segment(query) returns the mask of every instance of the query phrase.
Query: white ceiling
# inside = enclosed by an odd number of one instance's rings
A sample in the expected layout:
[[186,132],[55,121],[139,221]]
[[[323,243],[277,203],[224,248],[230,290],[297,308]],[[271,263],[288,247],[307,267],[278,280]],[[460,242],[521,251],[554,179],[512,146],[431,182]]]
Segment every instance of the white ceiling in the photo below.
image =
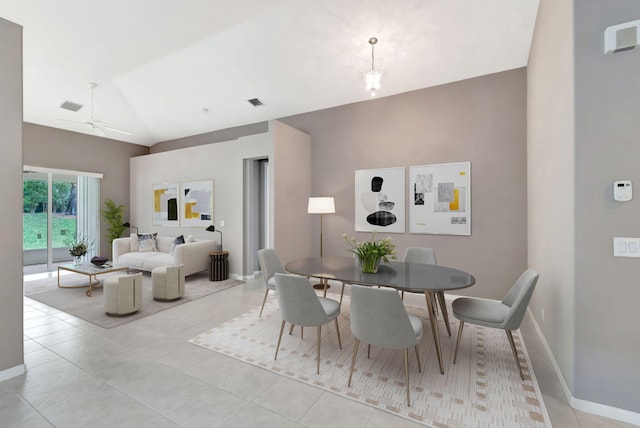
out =
[[[95,117],[115,128],[132,131],[131,137],[108,133],[111,138],[148,146],[163,141],[369,99],[359,74],[370,65],[369,37],[377,36],[376,63],[388,72],[377,97],[385,96],[526,66],[539,0],[149,0],[0,0],[0,17],[24,26],[24,121],[91,134],[91,129],[64,120],[81,121],[90,116],[90,93],[86,82],[98,82],[94,101]],[[86,105],[79,112],[72,112],[58,108],[66,100]],[[246,100],[258,97],[266,105],[255,109]]]

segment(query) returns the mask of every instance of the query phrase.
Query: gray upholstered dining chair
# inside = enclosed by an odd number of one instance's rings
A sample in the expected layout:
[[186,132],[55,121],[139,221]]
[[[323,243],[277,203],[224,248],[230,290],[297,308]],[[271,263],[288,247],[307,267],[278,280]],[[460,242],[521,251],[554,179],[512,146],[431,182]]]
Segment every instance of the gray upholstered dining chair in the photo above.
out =
[[[417,263],[437,265],[436,255],[434,249],[423,247],[408,247],[405,251],[403,262],[412,263]],[[449,337],[451,335],[451,331],[447,313],[445,297],[443,291],[436,291],[435,294],[441,309]],[[436,302],[433,302],[434,306],[434,309],[437,309]],[[401,294],[404,299],[404,290]]]
[[518,367],[521,379],[524,380],[524,376],[511,331],[519,328],[532,295],[539,276],[537,272],[528,268],[518,279],[502,301],[471,298],[465,297],[454,300],[452,307],[454,316],[460,321],[456,343],[453,362],[455,364],[463,328],[465,322],[487,327],[505,330],[515,359]]
[[350,322],[352,333],[356,339],[355,342],[348,384],[350,387],[360,341],[370,345],[393,349],[404,349],[404,363],[407,405],[410,406],[410,390],[408,364],[408,348],[414,345],[418,364],[418,371],[421,372],[421,366],[418,348],[418,344],[423,334],[423,325],[420,319],[407,313],[399,294],[395,289],[363,286],[354,284],[351,288]]
[[339,346],[342,350],[341,340],[338,323],[338,316],[340,312],[340,304],[334,300],[318,296],[307,278],[296,275],[276,273],[275,277],[277,298],[282,318],[282,322],[277,343],[274,360],[277,359],[278,353],[282,338],[283,332],[286,322],[296,325],[317,327],[317,374],[320,370],[321,326],[334,320],[336,329]]
[[261,316],[270,290],[276,291],[275,273],[287,273],[284,268],[275,250],[271,248],[266,248],[257,251],[258,259],[262,273],[262,277],[265,287],[265,292],[259,316],[260,318]]

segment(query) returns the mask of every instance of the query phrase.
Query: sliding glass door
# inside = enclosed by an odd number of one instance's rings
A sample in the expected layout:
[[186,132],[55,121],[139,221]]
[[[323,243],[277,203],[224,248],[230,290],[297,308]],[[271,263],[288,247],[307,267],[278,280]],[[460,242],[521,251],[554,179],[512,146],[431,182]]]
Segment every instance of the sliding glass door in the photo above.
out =
[[69,248],[79,237],[83,237],[93,243],[92,248],[99,249],[99,178],[68,172],[53,171],[30,167],[25,167],[23,175],[23,262],[25,266],[46,264],[49,271],[54,263],[67,261],[72,259],[68,252]]

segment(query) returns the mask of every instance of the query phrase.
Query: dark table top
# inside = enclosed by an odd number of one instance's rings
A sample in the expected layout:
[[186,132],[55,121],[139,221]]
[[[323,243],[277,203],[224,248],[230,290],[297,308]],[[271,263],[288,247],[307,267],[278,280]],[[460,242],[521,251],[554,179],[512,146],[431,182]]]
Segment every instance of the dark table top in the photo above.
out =
[[318,278],[333,279],[348,283],[392,287],[399,290],[416,292],[457,290],[471,286],[475,283],[475,278],[471,274],[455,269],[443,266],[414,263],[407,263],[399,261],[391,261],[387,263],[382,263],[376,273],[362,273],[357,259],[352,257],[325,256],[321,257],[302,258],[293,260],[286,264],[285,269],[291,273]]

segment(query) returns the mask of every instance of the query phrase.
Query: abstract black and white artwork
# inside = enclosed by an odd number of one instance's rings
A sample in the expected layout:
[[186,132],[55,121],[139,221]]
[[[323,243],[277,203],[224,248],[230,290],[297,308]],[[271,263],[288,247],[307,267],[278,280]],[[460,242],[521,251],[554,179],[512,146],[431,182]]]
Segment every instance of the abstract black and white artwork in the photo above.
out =
[[396,168],[389,168],[362,170],[355,170],[355,230],[365,232],[374,231],[396,233],[405,233],[405,167]]
[[471,229],[471,170],[470,162],[413,166],[409,167],[410,198],[410,233],[461,235],[471,235]]

